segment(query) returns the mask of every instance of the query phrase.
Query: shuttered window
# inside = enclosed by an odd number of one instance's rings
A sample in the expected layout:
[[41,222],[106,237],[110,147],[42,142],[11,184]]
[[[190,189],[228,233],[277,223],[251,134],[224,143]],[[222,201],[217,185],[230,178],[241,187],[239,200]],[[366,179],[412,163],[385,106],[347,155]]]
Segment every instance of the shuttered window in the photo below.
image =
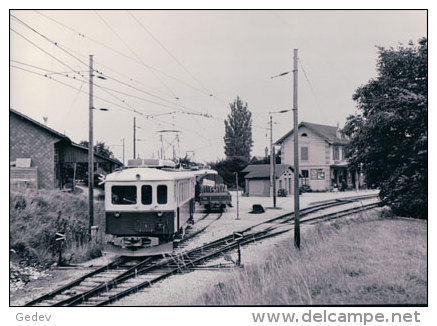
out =
[[303,161],[307,161],[308,159],[308,147],[301,147],[301,160]]

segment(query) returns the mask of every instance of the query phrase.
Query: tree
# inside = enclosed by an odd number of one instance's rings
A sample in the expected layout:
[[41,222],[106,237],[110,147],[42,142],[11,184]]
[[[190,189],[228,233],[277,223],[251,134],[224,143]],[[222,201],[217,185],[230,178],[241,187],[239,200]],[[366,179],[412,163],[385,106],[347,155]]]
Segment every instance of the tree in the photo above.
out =
[[[113,157],[113,152],[107,147],[103,141],[101,142],[97,142],[94,146],[94,153],[106,157],[111,158],[112,155]],[[89,142],[87,141],[82,141],[78,144],[80,145],[88,148],[89,144],[88,146]]]
[[235,158],[243,159],[249,162],[251,150],[253,145],[252,134],[252,115],[248,108],[247,103],[243,103],[238,96],[234,102],[230,104],[231,113],[227,115],[227,120],[225,120],[225,134],[224,138],[225,146],[225,154],[228,159]]
[[347,122],[343,131],[351,140],[347,150],[347,155],[352,165],[358,166],[362,162],[368,184],[380,188],[380,196],[382,203],[390,206],[395,214],[427,219],[428,176],[427,161],[428,156],[427,113],[427,38],[421,38],[416,47],[411,41],[406,48],[402,45],[395,49],[378,47],[377,77],[357,89],[353,96],[358,105],[358,112],[354,115],[348,117]]
[[234,158],[229,158],[208,163],[208,164],[212,169],[217,171],[219,175],[223,178],[223,182],[230,188],[235,188],[235,172],[239,173],[238,174],[238,179],[239,187],[242,187],[244,184],[244,177],[241,172],[248,164],[246,160],[239,157],[232,157]]

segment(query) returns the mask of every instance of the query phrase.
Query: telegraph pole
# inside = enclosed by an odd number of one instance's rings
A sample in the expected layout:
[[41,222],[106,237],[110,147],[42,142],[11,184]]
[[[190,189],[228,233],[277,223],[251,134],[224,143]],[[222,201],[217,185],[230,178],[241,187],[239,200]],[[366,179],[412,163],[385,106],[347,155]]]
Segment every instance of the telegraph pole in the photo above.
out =
[[239,220],[240,219],[239,216],[239,194],[238,177],[238,172],[235,172],[235,176],[236,188],[237,206],[237,218],[235,219]]
[[94,224],[94,175],[93,171],[94,167],[94,161],[93,138],[93,84],[93,55],[89,55],[89,130],[88,167],[88,178],[89,200],[89,231],[91,236],[91,231]]
[[294,79],[293,86],[293,99],[294,133],[293,131],[294,137],[294,223],[295,221],[294,230],[294,244],[296,248],[300,249],[300,220],[299,197],[299,168],[298,135],[298,49],[294,49],[294,60],[293,75]]
[[271,186],[273,198],[273,205],[275,209],[276,207],[276,185],[275,160],[275,156],[273,144],[273,134],[272,129],[273,127],[272,116],[270,113],[270,154],[271,152],[270,161],[270,172],[271,170],[270,176]]
[[137,158],[136,157],[136,117],[134,117],[133,120],[133,159]]
[[125,140],[123,137],[122,141],[123,153],[123,165],[125,165]]

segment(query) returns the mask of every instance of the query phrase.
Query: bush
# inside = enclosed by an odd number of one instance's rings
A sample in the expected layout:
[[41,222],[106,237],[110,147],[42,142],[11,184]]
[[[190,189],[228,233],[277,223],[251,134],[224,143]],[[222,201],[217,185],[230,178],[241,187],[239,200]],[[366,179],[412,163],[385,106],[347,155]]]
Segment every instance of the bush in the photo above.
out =
[[312,192],[312,190],[310,186],[308,185],[301,185],[299,189],[300,193],[311,192]]
[[[63,244],[64,252],[72,254],[82,248],[89,248],[88,223],[88,206],[86,198],[82,196],[55,191],[41,190],[28,190],[24,192],[10,192],[10,248],[17,253],[19,258],[24,259],[30,262],[45,265],[52,264],[57,261],[57,257],[60,243],[55,240],[55,233],[60,232],[66,234],[66,240]],[[95,220],[102,231],[104,223],[103,205],[99,203],[95,207]],[[90,258],[91,255],[83,255],[83,259]]]
[[287,195],[288,194],[286,189],[281,188],[281,189],[278,190],[278,196],[281,197],[286,197]]

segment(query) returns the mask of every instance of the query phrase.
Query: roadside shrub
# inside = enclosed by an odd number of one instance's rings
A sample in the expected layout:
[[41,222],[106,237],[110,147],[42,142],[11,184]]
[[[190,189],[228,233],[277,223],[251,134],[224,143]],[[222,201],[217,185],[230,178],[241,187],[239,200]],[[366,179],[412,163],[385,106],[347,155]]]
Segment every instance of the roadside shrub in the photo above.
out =
[[281,188],[281,189],[278,190],[278,196],[281,197],[286,197],[287,195],[288,194],[286,189]]
[[308,185],[301,185],[299,189],[300,193],[311,192],[312,192],[312,190],[310,186]]
[[[10,248],[15,251],[20,259],[24,259],[32,263],[47,265],[56,262],[60,243],[54,239],[57,232],[65,233],[67,239],[63,244],[65,252],[77,250],[82,247],[89,248],[88,225],[88,206],[86,197],[57,191],[39,190],[27,190],[23,192],[10,192]],[[95,203],[95,216],[96,224],[103,228],[104,215],[102,203]],[[86,254],[82,257],[86,260]]]

